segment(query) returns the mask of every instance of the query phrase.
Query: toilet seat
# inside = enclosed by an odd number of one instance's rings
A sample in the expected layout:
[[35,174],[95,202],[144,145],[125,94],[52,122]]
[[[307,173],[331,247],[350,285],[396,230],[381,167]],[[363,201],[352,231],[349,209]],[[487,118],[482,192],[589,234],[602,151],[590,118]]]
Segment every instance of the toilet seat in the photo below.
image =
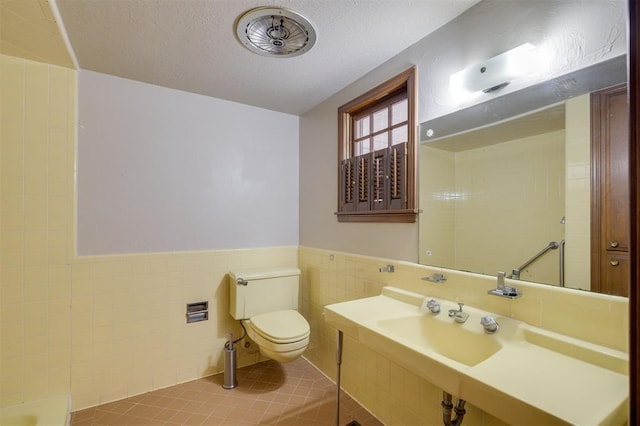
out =
[[304,317],[298,312],[294,310],[282,310],[258,315],[250,319],[249,325],[255,333],[265,340],[273,344],[286,345],[308,339],[310,332],[310,328],[308,323]]

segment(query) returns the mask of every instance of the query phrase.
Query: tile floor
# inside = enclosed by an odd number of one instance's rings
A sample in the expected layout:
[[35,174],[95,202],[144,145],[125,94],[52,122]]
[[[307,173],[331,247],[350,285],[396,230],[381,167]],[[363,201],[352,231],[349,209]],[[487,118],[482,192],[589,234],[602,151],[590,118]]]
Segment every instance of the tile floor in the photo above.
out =
[[[237,369],[238,387],[229,391],[222,388],[223,374],[216,375],[72,413],[71,426],[104,425],[122,426],[127,425],[281,425],[330,426],[335,425],[335,403],[336,389],[334,384],[304,359],[300,358],[292,363],[284,364],[269,361]],[[377,426],[382,424],[346,394],[342,393],[340,425],[344,426],[355,420],[362,426]]]

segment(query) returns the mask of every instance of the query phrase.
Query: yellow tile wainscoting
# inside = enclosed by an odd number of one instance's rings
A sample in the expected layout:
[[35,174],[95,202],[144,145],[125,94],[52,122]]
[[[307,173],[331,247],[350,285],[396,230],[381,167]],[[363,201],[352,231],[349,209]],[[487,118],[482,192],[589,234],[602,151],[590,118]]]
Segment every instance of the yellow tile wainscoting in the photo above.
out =
[[71,265],[73,234],[75,123],[77,99],[77,72],[66,68],[0,55],[1,129],[0,177],[2,192],[0,215],[1,258],[0,263],[0,307],[1,359],[0,406],[44,398],[50,395],[69,394],[71,371]]

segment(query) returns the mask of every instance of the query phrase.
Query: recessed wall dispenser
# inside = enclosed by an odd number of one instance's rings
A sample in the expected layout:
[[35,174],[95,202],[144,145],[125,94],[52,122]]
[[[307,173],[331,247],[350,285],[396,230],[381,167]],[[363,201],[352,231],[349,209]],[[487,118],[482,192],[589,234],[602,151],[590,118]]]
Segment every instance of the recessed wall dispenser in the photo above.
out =
[[203,321],[208,320],[208,304],[207,300],[202,302],[188,303],[186,306],[186,322],[189,323]]

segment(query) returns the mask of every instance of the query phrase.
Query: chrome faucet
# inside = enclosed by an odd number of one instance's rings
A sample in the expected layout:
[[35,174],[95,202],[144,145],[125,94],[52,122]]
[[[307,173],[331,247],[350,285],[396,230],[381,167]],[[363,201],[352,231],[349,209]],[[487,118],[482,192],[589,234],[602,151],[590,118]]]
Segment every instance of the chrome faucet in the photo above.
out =
[[462,303],[458,303],[459,307],[459,309],[458,310],[454,309],[450,309],[448,312],[449,317],[453,317],[455,321],[459,323],[463,323],[468,319],[469,315],[468,313],[464,312],[463,313],[463,308],[464,304]]
[[504,297],[511,298],[511,299],[520,297],[521,295],[516,288],[510,287],[505,285],[505,272],[497,272],[497,288],[488,290],[488,294]]
[[502,290],[504,293],[505,285],[505,272],[498,272],[497,275],[497,289]]
[[499,325],[493,317],[487,315],[482,317],[480,322],[484,329],[487,334],[492,334],[496,333],[499,329]]

